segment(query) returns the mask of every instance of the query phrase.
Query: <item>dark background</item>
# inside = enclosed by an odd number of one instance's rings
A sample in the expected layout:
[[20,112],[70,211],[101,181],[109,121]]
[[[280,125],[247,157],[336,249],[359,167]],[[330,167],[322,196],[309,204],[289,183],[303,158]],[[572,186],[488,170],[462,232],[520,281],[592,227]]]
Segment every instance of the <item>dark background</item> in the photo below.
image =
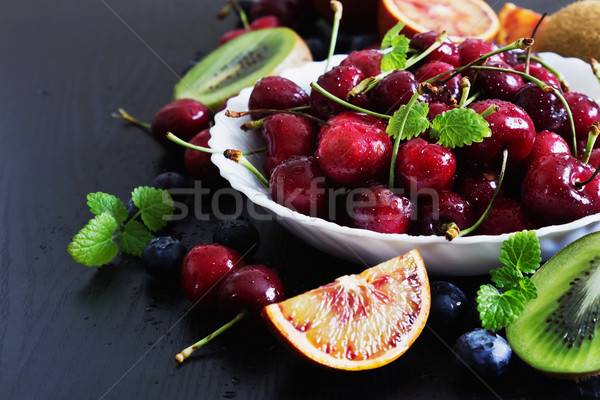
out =
[[[378,370],[358,373],[329,372],[301,362],[264,332],[243,324],[214,340],[179,368],[172,356],[224,322],[221,316],[193,310],[178,288],[159,283],[147,276],[139,260],[123,256],[100,268],[89,268],[76,264],[65,251],[71,237],[91,218],[84,199],[88,192],[102,191],[114,194],[127,201],[133,187],[150,184],[158,173],[182,167],[139,129],[110,117],[119,106],[148,121],[157,109],[169,101],[178,75],[197,52],[213,50],[220,36],[236,24],[233,16],[221,22],[214,17],[224,3],[219,1],[61,0],[46,1],[3,1],[0,7],[0,94],[0,130],[3,143],[0,152],[0,397],[14,399],[230,398],[243,399],[320,398],[527,399],[576,398],[584,394],[593,397],[594,383],[578,384],[548,378],[525,366],[514,356],[508,373],[498,382],[485,384],[455,369],[449,349],[427,330],[411,349],[396,362]],[[258,222],[262,241],[254,262],[277,268],[291,296],[345,274],[362,270],[364,266],[349,265],[308,247],[273,222]],[[178,234],[188,246],[210,242],[218,220],[200,221],[192,217],[169,227],[166,233]],[[519,2],[538,11],[554,12],[567,1],[523,1]],[[477,282],[476,278],[457,281],[470,293]],[[222,206],[226,212],[229,201],[223,198]],[[503,3],[492,4],[497,11]]]

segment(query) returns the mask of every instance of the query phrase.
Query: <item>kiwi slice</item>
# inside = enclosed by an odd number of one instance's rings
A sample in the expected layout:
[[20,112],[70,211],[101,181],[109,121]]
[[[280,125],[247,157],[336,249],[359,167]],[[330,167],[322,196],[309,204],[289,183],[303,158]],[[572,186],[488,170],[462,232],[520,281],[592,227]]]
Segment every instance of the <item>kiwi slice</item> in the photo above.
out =
[[252,86],[260,79],[269,75],[276,75],[287,68],[300,65],[313,60],[311,54],[305,42],[292,30],[288,28],[270,28],[248,32],[224,44],[211,53],[184,75],[180,82],[176,84],[174,91],[174,99],[190,98],[197,100],[214,110],[226,99],[236,94],[245,87]]
[[538,298],[527,302],[523,312],[506,330],[507,338],[515,353],[523,360],[535,368],[559,377],[579,379],[600,373],[600,325],[598,321],[600,310],[600,231],[585,236],[568,245],[544,264],[532,277],[538,292]]

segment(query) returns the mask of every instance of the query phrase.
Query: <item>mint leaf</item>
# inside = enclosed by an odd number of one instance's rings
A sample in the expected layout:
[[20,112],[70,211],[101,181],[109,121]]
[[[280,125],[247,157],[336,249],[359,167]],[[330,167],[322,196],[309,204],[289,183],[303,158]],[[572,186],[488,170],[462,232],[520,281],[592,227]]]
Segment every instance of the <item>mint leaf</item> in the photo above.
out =
[[106,212],[95,216],[92,220],[74,236],[72,242],[67,246],[67,251],[73,258],[77,262],[87,266],[99,266],[109,262],[118,254],[119,249],[112,236],[118,227],[118,222],[113,216]]
[[482,323],[482,327],[486,329],[499,330],[514,321],[523,310],[523,304],[525,299],[519,291],[511,290],[500,294],[494,286],[490,285],[482,285],[480,289],[477,293],[477,297],[478,309]]
[[497,288],[506,290],[511,289],[515,289],[519,288],[519,282],[522,277],[517,270],[504,266],[491,271],[490,270],[491,279],[495,284]]
[[523,277],[519,280],[518,284],[520,288],[520,293],[524,296],[525,300],[531,300],[537,298],[537,290],[534,283],[533,282],[529,277]]
[[115,238],[120,245],[122,251],[128,254],[140,257],[145,247],[150,240],[155,238],[143,224],[134,220],[130,220],[125,226],[123,232],[119,233]]
[[404,70],[406,67],[407,54],[409,46],[409,39],[403,35],[393,37],[392,41],[393,49],[389,52],[383,55],[381,62],[381,70],[384,71],[400,70]]
[[480,142],[485,138],[491,136],[491,131],[487,122],[484,118],[472,109],[464,108],[455,108],[436,116],[432,122],[432,127],[430,133],[430,138],[438,137],[438,143],[450,149],[466,145],[470,145],[474,142]]
[[500,260],[503,264],[509,267],[514,268],[524,273],[533,273],[539,268],[541,260],[541,253],[538,239],[534,231],[522,231],[511,235],[508,239],[503,242],[503,246],[500,250],[501,253]]
[[430,125],[427,116],[429,110],[428,103],[415,101],[410,108],[406,105],[403,105],[395,112],[390,120],[386,129],[386,133],[391,137],[395,139],[408,140],[413,138],[424,132]]
[[167,217],[171,216],[174,211],[173,200],[167,191],[162,189],[158,189],[151,187],[137,187],[132,193],[132,199],[134,203],[141,211],[141,218],[145,225],[153,232],[160,230],[166,225],[168,221]]
[[404,28],[405,24],[401,22],[399,22],[387,32],[382,40],[381,47],[382,50],[387,48],[393,46],[393,42],[394,38],[398,36],[399,32]]
[[87,205],[89,206],[92,213],[98,215],[103,213],[107,213],[115,218],[119,222],[125,221],[128,217],[128,213],[126,208],[122,201],[116,197],[112,195],[101,192],[89,193],[87,196]]

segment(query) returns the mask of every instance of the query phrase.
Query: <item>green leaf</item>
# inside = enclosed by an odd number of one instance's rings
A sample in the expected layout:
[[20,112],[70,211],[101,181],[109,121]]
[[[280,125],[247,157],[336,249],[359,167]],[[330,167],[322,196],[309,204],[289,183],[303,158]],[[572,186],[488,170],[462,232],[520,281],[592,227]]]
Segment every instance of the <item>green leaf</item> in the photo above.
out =
[[532,280],[528,277],[522,277],[519,281],[518,283],[520,288],[520,292],[524,297],[527,300],[531,300],[537,298],[537,290],[535,285]]
[[132,193],[132,199],[134,203],[141,211],[141,218],[145,225],[153,232],[160,230],[167,224],[169,218],[174,212],[173,200],[167,191],[150,187],[137,187]]
[[381,70],[384,71],[400,70],[404,70],[406,67],[407,54],[409,46],[409,39],[402,35],[393,37],[392,41],[393,49],[382,57],[381,64]]
[[539,268],[541,260],[541,253],[538,239],[534,231],[522,231],[511,235],[508,239],[503,242],[503,246],[500,250],[501,254],[499,258],[502,263],[507,266],[518,270],[524,273],[533,273]]
[[401,22],[399,22],[387,32],[382,40],[381,47],[382,50],[387,48],[393,46],[393,42],[394,38],[398,36],[399,32],[404,28],[405,24]]
[[394,139],[400,138],[402,140],[408,140],[413,138],[424,132],[430,125],[427,116],[429,110],[428,103],[416,101],[410,108],[406,105],[402,105],[394,114],[390,120],[386,129],[387,134]]
[[519,291],[511,290],[500,294],[494,286],[490,285],[482,285],[477,293],[477,297],[478,309],[483,328],[497,331],[505,327],[516,319],[523,310],[524,306],[525,298]]
[[92,220],[73,237],[72,242],[67,246],[67,251],[73,258],[77,262],[87,266],[99,266],[108,263],[118,254],[119,250],[118,246],[113,240],[113,235],[118,226],[117,220],[111,215],[105,212],[95,216]]
[[491,136],[491,131],[487,122],[484,118],[472,109],[464,108],[455,108],[436,116],[432,122],[432,127],[430,133],[430,138],[438,137],[438,143],[448,148],[461,147],[465,145],[470,145],[474,142],[480,142],[485,138]]
[[506,290],[511,289],[519,289],[519,282],[522,277],[517,270],[504,266],[490,271],[491,279],[495,284],[497,288]]
[[126,208],[122,201],[116,197],[112,195],[101,192],[89,193],[87,196],[87,203],[92,213],[98,215],[103,213],[107,213],[111,215],[119,222],[125,221],[128,217],[128,213]]
[[122,251],[128,254],[140,257],[147,243],[154,237],[143,224],[134,220],[130,220],[125,226],[124,231],[118,234],[115,238],[120,245]]

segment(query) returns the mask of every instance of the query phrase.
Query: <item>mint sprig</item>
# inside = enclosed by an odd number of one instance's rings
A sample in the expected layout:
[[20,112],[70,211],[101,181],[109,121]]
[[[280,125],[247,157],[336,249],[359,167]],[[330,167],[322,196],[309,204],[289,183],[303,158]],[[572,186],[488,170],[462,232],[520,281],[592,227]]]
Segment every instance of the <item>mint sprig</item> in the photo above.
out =
[[488,284],[482,285],[477,293],[478,310],[483,329],[500,330],[515,320],[523,310],[526,301],[537,298],[537,290],[532,280],[523,274],[532,274],[539,268],[541,260],[541,253],[538,239],[534,231],[523,231],[513,234],[503,242],[499,259],[505,265],[489,272],[494,285]]
[[[167,224],[168,217],[174,213],[173,201],[167,191],[150,187],[138,187],[132,193],[132,200],[140,210],[130,219],[126,208],[122,201],[112,195],[100,192],[87,194],[87,202],[91,212],[96,214],[73,238],[67,249],[68,254],[77,262],[87,266],[98,266],[108,263],[118,255],[119,249],[125,253],[140,257],[147,243],[154,237],[152,233],[161,229]],[[142,222],[138,221],[139,217]]]
[[450,149],[467,145],[471,145],[474,142],[480,142],[485,138],[491,136],[491,131],[488,123],[483,117],[472,109],[464,108],[455,108],[437,115],[431,123],[430,138],[438,138],[438,143]]
[[389,121],[385,132],[391,137],[395,139],[408,140],[418,136],[431,126],[427,118],[429,110],[428,103],[416,101],[414,103],[402,105],[399,109],[395,111],[392,117]]

